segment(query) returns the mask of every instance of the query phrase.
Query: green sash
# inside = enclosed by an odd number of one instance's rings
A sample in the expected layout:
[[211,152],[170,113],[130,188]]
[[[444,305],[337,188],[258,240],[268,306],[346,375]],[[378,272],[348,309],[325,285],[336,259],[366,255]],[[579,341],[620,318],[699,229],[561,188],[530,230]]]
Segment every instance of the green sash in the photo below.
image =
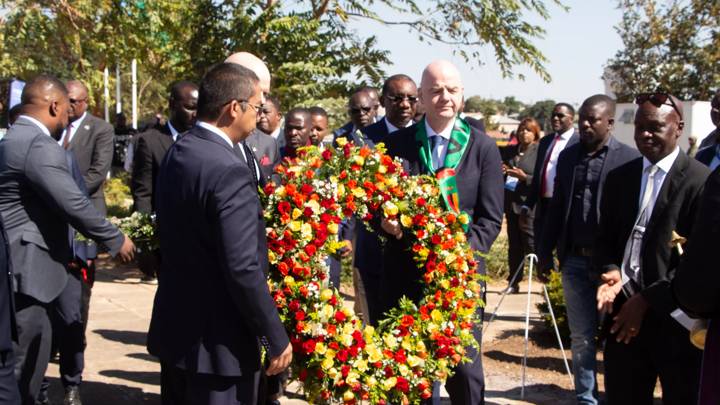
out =
[[[421,147],[419,153],[420,159],[425,166],[437,178],[443,200],[447,208],[459,215],[468,215],[460,211],[457,184],[455,177],[456,173],[455,171],[467,147],[471,132],[470,126],[458,116],[455,121],[447,148],[443,167],[436,170],[433,166],[432,151],[426,129],[425,118],[417,124],[416,140],[420,143]],[[467,223],[463,226],[467,231]]]

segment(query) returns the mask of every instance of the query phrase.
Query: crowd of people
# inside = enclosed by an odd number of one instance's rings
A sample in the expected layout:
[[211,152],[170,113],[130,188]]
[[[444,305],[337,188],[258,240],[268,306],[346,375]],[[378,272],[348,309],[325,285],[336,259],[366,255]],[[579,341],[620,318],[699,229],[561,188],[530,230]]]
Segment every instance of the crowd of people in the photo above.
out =
[[[272,92],[270,71],[258,57],[241,51],[210,68],[200,83],[177,81],[168,92],[168,119],[132,136],[124,164],[130,172],[134,211],[157,215],[160,250],[135,254],[133,242],[107,221],[103,185],[113,161],[113,128],[87,111],[88,90],[80,80],[63,81],[41,74],[26,85],[10,129],[0,142],[0,215],[2,222],[0,264],[8,279],[0,283],[0,404],[49,404],[45,374],[50,357],[57,352],[66,405],[80,405],[86,326],[97,250],[92,242],[77,239],[76,231],[127,262],[136,257],[145,282],[158,284],[148,336],[148,351],[160,360],[162,404],[278,404],[294,351],[265,283],[269,268],[263,217],[257,190],[268,182],[280,182],[274,169],[284,158],[301,159],[298,149],[306,146],[333,147],[340,138],[373,148],[382,142],[390,156],[399,158],[409,175],[451,176],[456,184],[460,209],[472,218],[466,234],[473,251],[488,253],[505,219],[508,237],[508,293],[518,292],[526,255],[536,253],[541,279],[554,269],[561,272],[571,336],[572,366],[578,404],[598,404],[597,347],[604,348],[605,401],[610,404],[652,404],[656,379],[660,379],[664,404],[719,403],[720,326],[711,320],[704,355],[688,338],[698,320],[719,316],[717,269],[710,256],[719,233],[720,129],[707,136],[694,159],[677,146],[684,126],[682,102],[671,94],[660,92],[638,94],[633,148],[612,137],[616,102],[605,94],[588,97],[577,110],[567,102],[555,105],[551,117],[552,132],[544,136],[540,122],[525,117],[516,131],[517,144],[499,148],[485,133],[483,122],[463,115],[463,79],[455,66],[444,60],[427,65],[418,84],[404,73],[387,77],[381,90],[362,86],[348,98],[349,123],[331,132],[327,112],[320,107],[286,107]],[[356,306],[365,323],[375,325],[403,297],[419,300],[422,286],[400,223],[385,219],[369,229],[350,217],[341,223],[342,256],[352,259]],[[484,404],[485,388],[481,355],[468,347],[469,362],[460,364],[445,385],[453,404]],[[331,284],[340,288],[340,258],[329,258]],[[712,101],[712,121],[720,128],[720,93]],[[473,330],[478,343],[482,342],[480,323]],[[478,272],[484,273],[484,261],[478,255]]]

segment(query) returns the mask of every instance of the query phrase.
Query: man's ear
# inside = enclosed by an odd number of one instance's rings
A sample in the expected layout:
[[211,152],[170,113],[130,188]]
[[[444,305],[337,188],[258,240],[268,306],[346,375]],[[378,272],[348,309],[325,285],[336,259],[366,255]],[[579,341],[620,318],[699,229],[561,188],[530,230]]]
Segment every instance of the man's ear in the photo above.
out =
[[49,105],[48,106],[48,111],[51,117],[57,117],[59,114],[59,103],[56,101],[51,101]]
[[685,123],[682,120],[678,122],[678,130],[680,134],[679,137],[682,133],[682,131],[684,128]]
[[608,118],[608,125],[609,129],[613,129],[614,127],[614,122],[615,122],[614,118],[610,118],[609,120]]

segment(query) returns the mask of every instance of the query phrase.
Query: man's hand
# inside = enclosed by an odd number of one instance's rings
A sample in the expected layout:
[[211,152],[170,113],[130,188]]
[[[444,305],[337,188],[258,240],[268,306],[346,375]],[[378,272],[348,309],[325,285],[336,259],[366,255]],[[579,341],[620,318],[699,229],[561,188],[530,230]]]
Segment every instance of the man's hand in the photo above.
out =
[[353,248],[352,243],[350,240],[344,240],[345,244],[345,247],[341,248],[340,251],[340,256],[343,257],[347,257],[351,256],[353,252]]
[[641,294],[635,294],[623,305],[618,315],[614,319],[614,323],[610,331],[611,335],[617,333],[616,342],[623,342],[627,344],[639,333],[643,318],[647,310],[648,306],[647,302]]
[[292,360],[292,345],[289,343],[285,350],[278,356],[271,359],[268,367],[266,371],[266,375],[270,376],[278,374],[285,370],[290,364]]
[[603,283],[598,287],[597,298],[598,303],[597,307],[600,312],[610,314],[613,308],[613,303],[618,294],[622,291],[622,278],[619,270],[613,270],[601,275],[601,279]]
[[402,231],[401,226],[398,221],[394,219],[390,220],[383,218],[381,222],[381,228],[387,233],[396,237],[396,239],[401,239],[403,235]]
[[506,170],[507,175],[513,177],[517,178],[519,181],[523,181],[523,182],[527,180],[527,175],[522,169],[518,168],[510,168]]
[[134,257],[135,247],[134,243],[125,235],[123,235],[124,239],[123,245],[117,255],[121,260],[125,263],[132,261]]

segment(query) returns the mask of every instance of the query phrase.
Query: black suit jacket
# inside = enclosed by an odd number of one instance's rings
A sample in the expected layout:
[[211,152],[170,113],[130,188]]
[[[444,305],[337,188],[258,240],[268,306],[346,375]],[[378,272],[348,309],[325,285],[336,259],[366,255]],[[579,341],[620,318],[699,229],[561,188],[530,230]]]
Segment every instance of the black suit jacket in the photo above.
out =
[[[468,239],[472,249],[479,252],[488,252],[500,231],[503,215],[504,188],[500,154],[494,141],[490,137],[471,126],[471,135],[466,149],[456,169],[456,177],[460,209],[468,213],[471,219],[468,235]],[[418,298],[421,291],[420,272],[416,267],[404,239],[399,241],[390,236],[385,248],[384,261],[384,269],[388,291],[384,294],[389,306],[393,306],[403,294],[411,298]],[[404,168],[412,175],[427,174],[428,170],[421,161],[419,155],[420,146],[415,139],[418,125],[425,125],[421,123],[398,131],[387,137],[388,154],[402,159]],[[479,272],[484,274],[484,262],[479,260]],[[403,285],[407,288],[397,288]]]
[[705,184],[698,215],[699,219],[695,224],[679,266],[672,283],[674,293],[680,306],[688,313],[705,318],[717,318],[720,314],[720,274],[717,263],[717,245],[720,240],[720,168],[716,168],[708,178]]
[[527,176],[526,181],[518,181],[517,185],[514,191],[509,193],[511,196],[511,202],[522,205],[526,205],[534,178],[534,172],[536,164],[538,147],[537,143],[529,144],[523,155],[518,158],[518,145],[510,145],[499,149],[504,163],[510,166],[520,168]]
[[[566,257],[570,242],[568,238],[568,223],[571,207],[574,181],[575,167],[580,155],[585,153],[580,143],[576,143],[561,152],[558,160],[553,197],[546,214],[542,229],[542,235],[539,235],[539,243],[538,254],[540,263],[552,263],[552,250],[557,249],[558,260],[562,263]],[[599,222],[603,213],[600,209],[603,193],[603,186],[610,171],[638,157],[640,152],[611,137],[607,144],[608,149],[600,176],[597,193],[595,197],[597,210],[596,217]]]
[[17,339],[17,333],[15,319],[15,312],[13,299],[12,272],[8,241],[1,218],[0,219],[0,271],[2,275],[0,279],[0,355],[13,349],[12,341]]
[[[555,134],[553,133],[545,136],[539,140],[536,158],[535,167],[533,171],[535,175],[529,189],[528,196],[525,204],[532,209],[541,197],[542,170],[548,150],[553,141]],[[566,144],[566,149],[579,142],[579,135],[576,130]]]
[[275,358],[288,346],[288,338],[269,291],[262,268],[267,262],[267,249],[261,247],[265,234],[260,205],[252,175],[247,164],[237,156],[230,145],[216,134],[196,126],[189,131],[170,148],[162,164],[158,182],[158,199],[157,215],[161,254],[163,258],[148,337],[148,351],[159,357],[163,363],[176,365],[190,372],[227,376],[251,375],[260,368],[259,337],[267,337],[268,355]]
[[139,212],[148,213],[154,212],[156,208],[155,193],[157,186],[157,180],[163,158],[173,143],[172,134],[167,124],[166,125],[152,128],[140,134],[136,135],[131,184],[131,188],[134,204],[134,209]]
[[695,159],[700,162],[709,167],[716,153],[716,145],[712,145],[699,150],[695,156]]
[[69,150],[73,152],[80,168],[92,202],[101,214],[106,215],[106,207],[104,193],[104,184],[112,163],[113,151],[114,128],[107,122],[92,115],[88,112],[75,133],[70,142]]
[[[692,235],[704,184],[709,173],[709,169],[680,151],[660,190],[644,235],[641,250],[641,263],[642,295],[656,312],[668,314],[678,307],[670,291],[670,282],[674,277],[679,261],[678,251],[669,245],[673,230],[685,237]],[[637,158],[609,173],[605,184],[601,208],[602,215],[595,249],[594,266],[601,273],[621,268],[625,247],[638,215],[643,159]]]
[[262,131],[255,129],[246,140],[246,143],[250,148],[255,156],[257,163],[259,166],[261,173],[265,180],[270,179],[273,173],[274,167],[281,163],[281,156],[277,141],[270,135],[265,134]]

